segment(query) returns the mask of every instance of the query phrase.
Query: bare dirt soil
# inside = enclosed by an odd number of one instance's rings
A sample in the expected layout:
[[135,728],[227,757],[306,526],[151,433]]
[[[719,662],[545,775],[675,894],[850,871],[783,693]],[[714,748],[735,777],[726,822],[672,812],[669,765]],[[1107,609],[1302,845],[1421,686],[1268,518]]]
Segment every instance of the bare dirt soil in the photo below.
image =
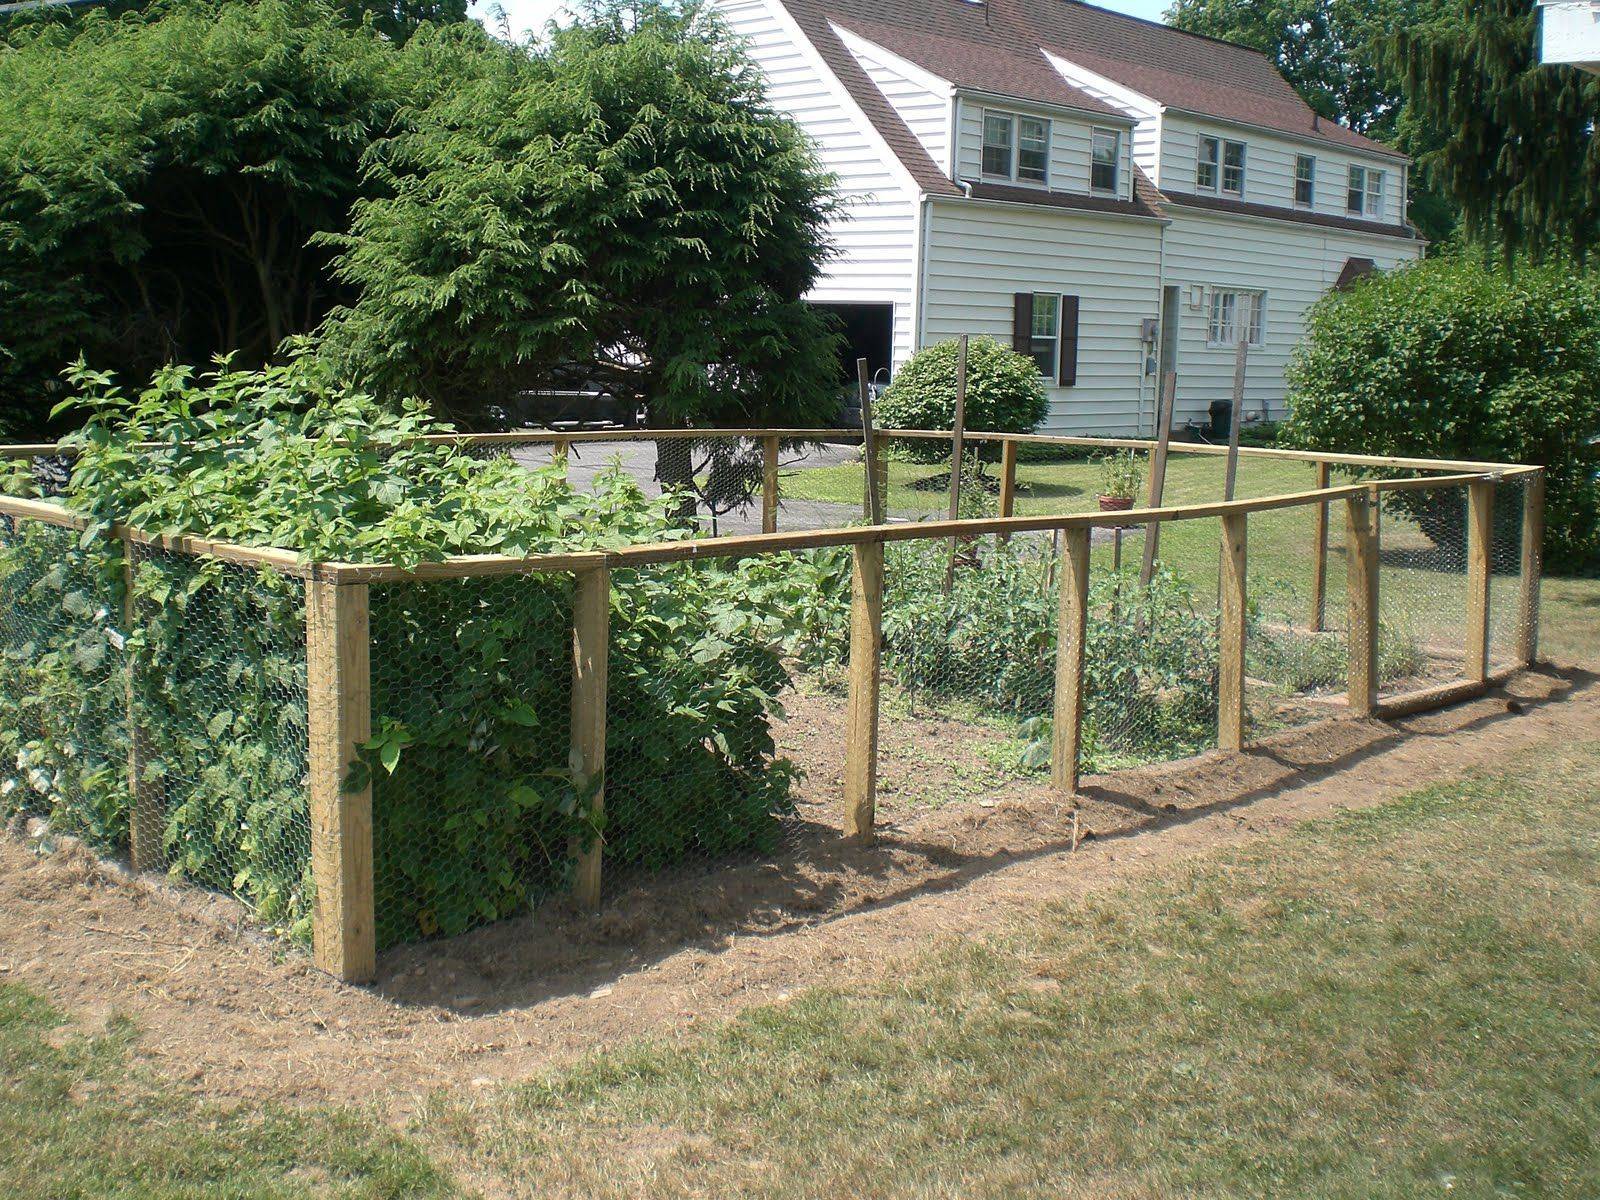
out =
[[[1600,677],[1582,669],[1529,673],[1480,701],[1392,723],[1337,719],[1269,736],[1240,756],[1221,755],[1090,779],[1076,803],[1035,784],[1011,781],[986,800],[944,805],[923,803],[960,764],[925,750],[972,732],[930,717],[886,720],[884,826],[874,846],[844,844],[830,803],[840,765],[812,756],[808,795],[787,852],[773,861],[643,880],[616,888],[599,915],[582,915],[557,906],[450,941],[403,948],[383,957],[376,987],[345,987],[312,970],[302,955],[249,933],[226,903],[157,880],[128,878],[71,843],[46,854],[24,836],[0,837],[0,977],[26,982],[87,1023],[127,1014],[137,1022],[140,1060],[213,1096],[301,1101],[380,1101],[399,1115],[435,1086],[479,1086],[528,1076],[584,1052],[726,1016],[751,1003],[780,1002],[796,987],[876,976],[942,938],[978,936],[1021,919],[1038,906],[1117,883],[1179,858],[1344,808],[1372,805],[1538,742],[1595,737],[1600,729]],[[797,745],[839,746],[828,706],[800,704],[783,734]]]

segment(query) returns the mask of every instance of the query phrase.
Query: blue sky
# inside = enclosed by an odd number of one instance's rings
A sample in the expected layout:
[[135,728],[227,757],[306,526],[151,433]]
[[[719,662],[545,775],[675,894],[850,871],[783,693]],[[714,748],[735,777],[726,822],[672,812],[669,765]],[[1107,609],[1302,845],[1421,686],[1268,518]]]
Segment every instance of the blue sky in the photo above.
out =
[[[512,34],[518,35],[527,30],[538,30],[564,8],[564,0],[471,0],[470,12],[496,29],[488,15],[497,2],[504,9]],[[1152,19],[1160,19],[1171,0],[1097,0],[1104,7]]]

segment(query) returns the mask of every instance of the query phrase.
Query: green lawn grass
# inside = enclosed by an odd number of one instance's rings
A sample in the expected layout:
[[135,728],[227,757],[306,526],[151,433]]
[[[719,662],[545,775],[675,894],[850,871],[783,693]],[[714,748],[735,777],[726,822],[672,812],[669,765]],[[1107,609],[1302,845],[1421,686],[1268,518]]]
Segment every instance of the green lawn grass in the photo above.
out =
[[1023,935],[948,951],[874,989],[811,992],[688,1045],[628,1049],[520,1090],[495,1110],[461,1110],[445,1126],[529,1195],[860,1197],[1411,1197],[1588,1196],[1600,1193],[1600,1046],[1593,1017],[1600,1000],[1600,748],[1525,756],[1502,773],[1432,788],[1378,810],[1329,820],[1144,886],[1045,912]]
[[0,984],[0,1194],[8,1200],[66,1200],[78,1197],[113,1197],[131,1200],[238,1200],[245,1197],[284,1200],[427,1198],[455,1195],[454,1188],[417,1147],[376,1123],[349,1112],[292,1113],[249,1106],[230,1110],[195,1099],[186,1091],[140,1078],[128,1047],[133,1031],[122,1023],[97,1036],[67,1031],[62,1016],[36,995],[15,985]]

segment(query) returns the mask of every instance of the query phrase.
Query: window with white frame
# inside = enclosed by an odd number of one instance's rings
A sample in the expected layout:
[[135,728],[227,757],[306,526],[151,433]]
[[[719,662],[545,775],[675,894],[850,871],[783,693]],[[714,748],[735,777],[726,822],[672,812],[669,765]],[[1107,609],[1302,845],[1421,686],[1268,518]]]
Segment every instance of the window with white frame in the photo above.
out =
[[1244,142],[1230,141],[1223,141],[1223,162],[1221,182],[1221,189],[1224,193],[1242,196],[1245,189],[1245,168],[1246,148]]
[[1359,166],[1350,166],[1347,194],[1347,211],[1353,215],[1382,216],[1383,207],[1385,172]]
[[1251,346],[1259,346],[1263,344],[1266,297],[1264,292],[1237,290],[1213,289],[1211,296],[1210,314],[1208,328],[1208,345],[1230,347],[1238,344],[1244,331]]
[[1196,181],[1197,190],[1217,192],[1220,169],[1221,140],[1215,137],[1203,136],[1199,139]]
[[1091,173],[1091,187],[1093,191],[1113,195],[1118,194],[1120,178],[1120,163],[1122,151],[1122,134],[1120,130],[1100,128],[1094,128],[1092,132]]
[[1042,375],[1054,377],[1059,359],[1060,331],[1060,295],[1051,293],[1037,294],[1033,294],[1031,334],[1029,346],[1030,355],[1035,361]]
[[1012,159],[1014,151],[1014,118],[1009,114],[985,112],[983,116],[982,159],[982,171],[984,175],[1010,179],[1012,175]]
[[1300,154],[1296,159],[1294,202],[1297,207],[1306,208],[1314,207],[1315,197],[1316,159],[1313,155]]
[[983,115],[982,174],[987,177],[1047,184],[1050,142],[1050,123],[1047,119],[986,110]]

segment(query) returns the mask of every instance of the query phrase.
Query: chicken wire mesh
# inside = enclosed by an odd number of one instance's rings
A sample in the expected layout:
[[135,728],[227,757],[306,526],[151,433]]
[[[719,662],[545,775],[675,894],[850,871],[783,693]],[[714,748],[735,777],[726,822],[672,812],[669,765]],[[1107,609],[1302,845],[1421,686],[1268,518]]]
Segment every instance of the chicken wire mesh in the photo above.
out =
[[1495,487],[1490,560],[1491,573],[1488,618],[1489,644],[1489,666],[1492,671],[1506,670],[1521,664],[1523,627],[1526,616],[1523,610],[1523,526],[1528,488],[1526,476],[1501,479]]
[[1461,679],[1467,660],[1467,489],[1460,484],[1383,492],[1379,508],[1378,682],[1380,695],[1386,696]]
[[138,803],[154,815],[158,855],[170,875],[234,896],[256,920],[299,941],[309,939],[314,893],[311,880],[304,581],[267,568],[242,565],[160,548],[134,546],[134,636],[131,641],[132,717],[140,738],[142,762]]
[[106,540],[43,522],[0,516],[0,813],[44,816],[56,831],[78,836],[106,851],[122,849],[128,842],[127,638],[123,621],[120,556]]
[[532,574],[375,584],[369,588],[372,747],[366,765],[372,781],[374,900],[378,947],[440,935],[448,936],[526,911],[549,894],[569,886],[587,812],[568,769],[570,735],[572,579],[565,574]]

